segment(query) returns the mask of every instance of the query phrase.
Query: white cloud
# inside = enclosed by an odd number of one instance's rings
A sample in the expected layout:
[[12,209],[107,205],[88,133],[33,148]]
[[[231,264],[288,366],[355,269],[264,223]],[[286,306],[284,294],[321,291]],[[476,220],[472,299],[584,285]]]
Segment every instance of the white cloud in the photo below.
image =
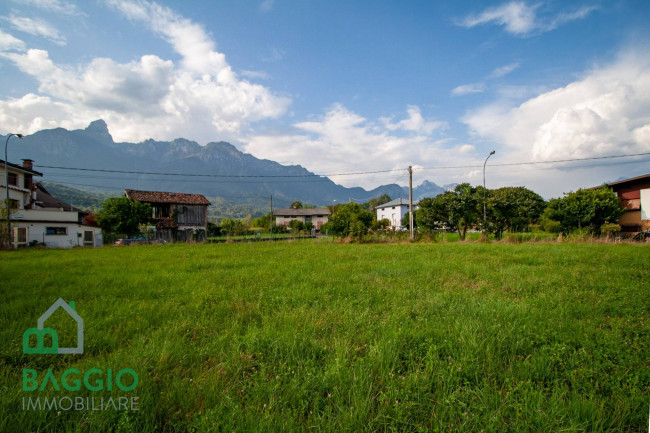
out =
[[13,14],[4,19],[8,22],[17,30],[32,35],[46,38],[58,45],[62,46],[66,44],[66,39],[54,26],[43,20],[34,18],[14,16]]
[[[404,169],[410,165],[437,165],[446,163],[457,162],[458,149],[450,148],[445,145],[447,140],[427,137],[419,134],[397,135],[393,131],[416,125],[404,124],[399,127],[383,118],[373,121],[367,119],[339,104],[335,104],[320,119],[293,124],[295,131],[285,135],[253,135],[243,139],[245,143],[245,150],[260,158],[267,158],[285,164],[299,164],[324,174],[359,171],[360,164],[368,170]],[[346,177],[331,177],[335,181],[350,186],[360,186],[371,187],[392,182],[406,173],[401,171],[378,176]],[[408,120],[417,119],[418,107],[409,107]],[[402,177],[399,183],[403,184],[408,180]]]
[[21,51],[25,51],[25,43],[21,40],[17,38],[10,34],[3,32],[0,28],[0,52],[14,50]]
[[53,12],[65,15],[69,15],[74,16],[85,15],[81,12],[80,12],[75,4],[61,0],[13,0],[17,3],[19,3],[22,5],[32,5],[44,10]]
[[408,118],[407,118],[396,123],[391,123],[391,118],[382,118],[385,127],[390,131],[403,130],[426,135],[430,135],[437,129],[444,128],[448,125],[444,122],[436,121],[428,121],[423,118],[420,108],[416,106],[409,106],[407,110]]
[[504,76],[512,72],[518,68],[519,68],[520,64],[516,62],[494,69],[492,72],[488,77],[489,78],[496,78]]
[[532,6],[520,1],[514,1],[498,6],[489,8],[476,15],[471,15],[458,22],[458,25],[470,28],[479,25],[492,23],[498,25],[503,26],[507,32],[517,36],[527,36],[535,32],[544,32],[552,30],[565,23],[571,21],[584,18],[591,12],[597,8],[593,7],[582,7],[576,10],[569,12],[562,12],[553,16],[547,17],[538,17],[538,11],[541,7],[540,3]]
[[513,159],[531,159],[542,160],[599,156],[650,151],[650,141],[648,137],[650,129],[650,61],[645,53],[628,53],[613,64],[591,70],[581,79],[561,88],[540,94],[517,106],[511,107],[498,102],[470,113],[465,119],[474,134],[498,143],[503,143],[509,148]]
[[473,83],[459,86],[451,90],[451,94],[454,96],[461,96],[469,94],[477,93],[481,93],[485,91],[485,85],[481,83]]
[[[111,4],[131,19],[142,21],[171,44],[181,57],[179,65],[154,55],[143,55],[139,60],[127,63],[119,63],[107,58],[96,58],[83,65],[57,65],[49,56],[48,51],[31,49],[23,53],[0,53],[1,56],[14,62],[22,71],[35,77],[39,83],[39,92],[46,98],[39,100],[40,117],[48,124],[62,124],[60,103],[72,109],[75,119],[105,119],[115,139],[119,141],[136,141],[148,138],[171,139],[181,136],[205,142],[216,139],[237,139],[253,122],[283,115],[291,99],[274,94],[267,88],[240,78],[227,63],[225,55],[215,50],[214,43],[200,26],[155,3],[111,0]],[[22,119],[0,112],[0,116],[13,120],[2,127],[12,129],[18,126],[26,126],[25,133],[35,132],[28,118]],[[0,41],[7,40],[9,45],[19,47],[16,42],[0,35]],[[0,109],[9,109],[6,103]],[[49,114],[45,107],[50,104]]]

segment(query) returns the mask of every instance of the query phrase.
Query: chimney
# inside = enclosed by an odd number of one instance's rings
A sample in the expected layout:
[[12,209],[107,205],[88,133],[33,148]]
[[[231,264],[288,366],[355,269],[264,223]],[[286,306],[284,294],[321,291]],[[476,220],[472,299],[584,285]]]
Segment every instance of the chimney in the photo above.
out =
[[23,168],[30,169],[30,170],[33,169],[33,160],[29,159],[22,159],[23,163]]

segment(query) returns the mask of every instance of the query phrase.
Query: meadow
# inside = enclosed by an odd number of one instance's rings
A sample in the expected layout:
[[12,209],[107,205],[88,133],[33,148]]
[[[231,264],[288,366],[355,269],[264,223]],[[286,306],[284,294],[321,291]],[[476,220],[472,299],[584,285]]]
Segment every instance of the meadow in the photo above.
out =
[[[650,389],[650,249],[648,245],[580,243],[488,243],[346,244],[317,241],[182,245],[150,245],[66,250],[27,250],[0,253],[0,336],[0,432],[176,432],[266,431],[523,432],[647,432]],[[84,321],[85,345],[83,355],[24,355],[21,347],[23,334],[58,297],[74,302]],[[50,382],[43,391],[23,391],[23,369],[36,369],[41,376],[50,368],[57,379],[71,367],[80,371],[130,368],[138,373],[139,382],[133,391],[111,390],[55,390]],[[102,397],[137,396],[139,410],[23,410],[24,397]],[[61,344],[70,343],[73,332],[61,308],[46,325],[61,329]]]

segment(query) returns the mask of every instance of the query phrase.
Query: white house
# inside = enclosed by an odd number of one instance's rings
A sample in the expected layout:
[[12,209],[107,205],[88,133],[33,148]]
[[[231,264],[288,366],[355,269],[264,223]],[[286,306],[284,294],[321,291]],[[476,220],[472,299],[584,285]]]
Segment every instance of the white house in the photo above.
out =
[[[402,226],[402,219],[409,211],[409,199],[398,198],[387,203],[380,205],[375,208],[378,221],[384,219],[390,220],[390,228],[394,229]],[[419,201],[413,201],[413,211],[417,210]]]
[[[33,170],[32,160],[25,159],[22,166],[8,163],[10,206],[12,210],[10,217],[12,232],[12,247],[16,248],[30,245],[43,244],[48,247],[59,248],[70,248],[76,246],[90,246],[95,247],[103,245],[101,229],[90,225],[87,219],[87,213],[55,198],[39,183],[33,181],[34,176],[42,177],[42,173]],[[7,186],[3,175],[0,186],[0,197],[6,197]],[[0,173],[4,173],[5,161],[0,160]]]
[[288,226],[292,220],[298,220],[304,223],[307,222],[311,222],[316,230],[319,230],[328,220],[330,214],[330,210],[326,208],[306,208],[304,209],[275,209],[273,215],[276,219],[276,225]]

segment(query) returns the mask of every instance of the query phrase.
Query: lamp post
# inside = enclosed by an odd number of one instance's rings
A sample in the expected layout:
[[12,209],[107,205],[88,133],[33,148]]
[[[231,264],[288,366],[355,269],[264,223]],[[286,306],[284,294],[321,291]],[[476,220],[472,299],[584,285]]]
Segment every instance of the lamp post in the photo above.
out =
[[485,227],[486,229],[486,190],[485,171],[486,165],[489,158],[494,154],[495,154],[495,150],[492,150],[486,159],[484,163],[483,170],[483,176],[484,196],[484,202],[483,206],[484,214],[483,225],[484,223],[484,232],[486,232]]
[[7,137],[5,145],[5,161],[4,165],[5,173],[6,202],[7,233],[7,238],[8,244],[7,249],[10,250],[11,248],[11,238],[10,215],[9,187],[8,176],[8,158],[7,154],[8,142],[11,136],[15,136],[21,139],[25,137],[21,134],[17,133],[10,133]]

